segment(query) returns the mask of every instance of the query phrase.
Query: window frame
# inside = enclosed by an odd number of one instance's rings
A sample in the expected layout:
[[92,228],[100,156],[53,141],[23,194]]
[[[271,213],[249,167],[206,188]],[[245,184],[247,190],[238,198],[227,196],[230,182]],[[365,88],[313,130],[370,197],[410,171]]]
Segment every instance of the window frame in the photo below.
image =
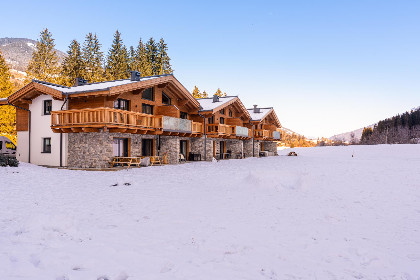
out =
[[[51,137],[46,137],[42,138],[42,153],[51,154],[52,148]],[[49,145],[47,145],[46,140],[49,140]],[[50,148],[47,148],[48,147]]]
[[[154,95],[155,97],[154,91],[154,87],[152,87],[145,89],[142,93],[142,99],[146,100],[153,101],[155,100]],[[145,93],[150,90],[151,90],[151,99],[147,98],[145,98]]]
[[225,108],[221,109],[220,108],[220,112],[219,110],[220,114],[221,114],[225,115]]
[[[126,99],[122,99],[118,98],[119,99],[114,100],[114,109],[124,110],[126,111],[130,111],[130,100]],[[122,104],[126,104],[126,108],[122,108]]]
[[229,109],[229,113],[228,111],[229,117],[233,117],[233,113],[231,109]]
[[225,118],[224,117],[220,117],[219,120],[219,124],[225,124]]
[[208,124],[214,124],[214,116],[210,117],[208,119]]
[[[43,115],[51,115],[52,107],[52,100],[50,99],[46,100],[43,100]],[[47,101],[50,105],[48,107],[47,105]],[[49,108],[49,111],[47,111],[47,108]]]
[[[146,114],[153,115],[154,111],[153,105],[145,103],[142,103],[142,113]],[[148,111],[144,109],[146,108],[150,108],[151,113],[148,113],[144,111]]]
[[[171,98],[166,94],[162,91],[162,104],[169,105],[171,105]],[[163,101],[164,97],[168,99],[169,101],[170,102],[166,103]]]
[[188,119],[188,113],[186,112],[180,111],[180,118],[183,119]]

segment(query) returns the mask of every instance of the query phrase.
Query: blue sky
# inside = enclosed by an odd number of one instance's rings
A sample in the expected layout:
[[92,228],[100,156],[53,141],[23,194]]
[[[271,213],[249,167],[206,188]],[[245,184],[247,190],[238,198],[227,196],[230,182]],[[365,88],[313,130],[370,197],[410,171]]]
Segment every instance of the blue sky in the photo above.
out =
[[191,91],[195,85],[211,94],[219,88],[231,95],[239,95],[245,106],[250,107],[254,104],[274,107],[283,126],[312,137],[327,136],[359,128],[420,105],[420,1],[244,1],[155,1],[133,1],[18,1],[2,1],[0,5],[8,13],[2,13],[0,37],[21,37],[37,39],[40,31],[46,27],[52,32],[58,49],[66,52],[70,41],[75,38],[81,43],[88,32],[96,32],[103,46],[103,51],[107,52],[116,29],[121,31],[125,45],[137,45],[139,38],[164,38],[168,45],[175,76]]

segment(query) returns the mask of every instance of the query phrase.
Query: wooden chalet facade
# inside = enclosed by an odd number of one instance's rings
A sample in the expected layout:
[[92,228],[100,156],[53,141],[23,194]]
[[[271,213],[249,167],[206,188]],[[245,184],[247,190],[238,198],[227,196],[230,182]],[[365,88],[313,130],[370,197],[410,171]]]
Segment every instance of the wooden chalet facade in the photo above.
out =
[[[91,84],[79,79],[72,88],[34,80],[8,97],[7,101],[1,100],[0,105],[11,105],[17,107],[17,157],[21,161],[50,166],[64,166],[76,168],[104,168],[109,166],[109,161],[115,156],[132,157],[165,155],[169,163],[178,163],[181,153],[183,158],[189,159],[191,154],[200,156],[194,159],[210,160],[214,157],[224,158],[234,156],[240,158],[247,156],[258,156],[254,149],[247,149],[251,142],[274,140],[270,138],[255,138],[254,123],[250,114],[238,97],[218,97],[196,100],[173,75],[165,75],[146,77],[140,77],[140,73],[133,71],[130,79],[103,82]],[[264,129],[271,129],[271,117],[266,117],[262,120]]]

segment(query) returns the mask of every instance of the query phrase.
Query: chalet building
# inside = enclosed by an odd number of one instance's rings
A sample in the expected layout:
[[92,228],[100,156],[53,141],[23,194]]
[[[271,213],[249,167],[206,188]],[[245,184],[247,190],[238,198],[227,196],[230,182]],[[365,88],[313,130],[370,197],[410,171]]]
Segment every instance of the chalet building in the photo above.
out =
[[263,152],[267,152],[267,155],[277,155],[277,146],[275,141],[280,141],[280,133],[277,129],[281,128],[281,124],[273,108],[272,107],[264,108],[258,108],[256,104],[252,109],[247,109],[250,115],[252,127],[253,129],[254,143],[256,143],[258,153]]
[[206,158],[213,158],[222,159],[228,157],[240,158],[252,156],[251,152],[244,149],[244,141],[247,140],[252,139],[252,132],[249,128],[251,119],[249,114],[245,107],[237,96],[220,97],[215,95],[211,98],[207,98],[197,99],[200,104],[200,113],[204,118],[204,124],[206,128],[206,136],[204,140],[206,141]]
[[[238,97],[216,97],[196,100],[180,82],[172,75],[164,75],[141,77],[139,72],[133,71],[130,79],[93,83],[78,78],[73,88],[55,84],[34,80],[5,99],[0,100],[0,105],[8,104],[17,107],[17,160],[48,166],[60,166],[76,168],[107,168],[112,157],[166,156],[168,163],[178,163],[181,155],[184,159],[210,160],[214,157],[221,158],[258,156],[260,149],[273,149],[275,127],[279,128],[280,124],[273,110],[260,116],[247,110]],[[255,137],[256,131],[271,131],[270,137]]]

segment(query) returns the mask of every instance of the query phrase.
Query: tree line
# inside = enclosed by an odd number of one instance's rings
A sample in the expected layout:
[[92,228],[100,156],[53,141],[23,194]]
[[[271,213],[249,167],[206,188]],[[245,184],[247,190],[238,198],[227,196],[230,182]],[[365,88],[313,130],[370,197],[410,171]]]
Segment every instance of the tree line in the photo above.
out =
[[[6,136],[10,139],[16,143],[16,127],[15,129],[16,121],[16,111],[14,107],[10,106],[0,106],[0,136]],[[4,57],[0,50],[0,98],[5,98],[12,94],[14,90],[14,87],[11,81],[11,75],[8,66]]]
[[140,39],[137,47],[130,46],[128,49],[124,44],[119,30],[115,32],[112,44],[106,55],[102,50],[102,46],[96,34],[88,33],[85,37],[85,41],[81,44],[76,40],[72,40],[68,48],[67,55],[60,66],[58,55],[55,50],[55,45],[52,33],[45,29],[41,32],[27,69],[27,82],[33,79],[70,86],[74,84],[76,78],[82,78],[91,83],[112,80],[125,79],[130,77],[130,71],[140,71],[142,76],[150,76],[174,73],[173,72],[168,53],[168,47],[162,37],[158,42],[151,38],[145,43]]
[[[205,90],[202,92],[199,90],[197,86],[195,86],[193,90],[192,94],[194,97],[195,98],[208,98],[209,96]],[[216,95],[220,97],[226,97],[227,95],[227,93],[226,92],[222,92],[220,88],[218,88],[216,92],[212,95]]]
[[368,127],[363,129],[363,131],[360,143],[363,144],[385,144],[408,143],[420,143],[420,107],[410,111],[403,114],[399,114],[391,118],[379,121],[373,128]]

